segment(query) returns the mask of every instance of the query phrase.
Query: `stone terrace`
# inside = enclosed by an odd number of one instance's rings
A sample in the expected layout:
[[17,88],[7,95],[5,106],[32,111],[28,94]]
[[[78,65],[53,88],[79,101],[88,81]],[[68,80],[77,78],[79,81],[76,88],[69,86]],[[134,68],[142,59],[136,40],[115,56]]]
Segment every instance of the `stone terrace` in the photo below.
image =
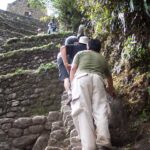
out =
[[0,45],[4,43],[2,42],[9,38],[14,36],[15,37],[19,37],[27,35],[32,35],[37,34],[37,29],[40,28],[44,31],[48,30],[47,29],[47,25],[42,23],[38,20],[31,18],[26,17],[11,13],[6,11],[0,10],[0,25],[1,23],[0,32]]
[[[4,44],[4,45],[1,46],[1,50],[0,53],[2,53],[10,51],[17,50],[21,48],[21,49],[37,47],[40,46],[50,44],[50,43],[53,44],[58,47],[59,46],[58,44],[62,44],[64,40],[64,38],[68,35],[61,33],[57,33],[59,34],[53,34],[49,35],[45,34],[41,35],[27,36],[26,36],[22,38],[16,38],[18,37],[13,38],[9,38]],[[59,43],[58,42],[59,40]]]
[[[64,38],[71,34],[69,33],[62,33],[50,35],[35,35],[37,27],[41,26],[43,30],[45,29],[43,24],[39,24],[37,20],[13,14],[6,12],[0,10],[1,33],[0,36],[1,43],[0,48],[0,108],[0,150],[22,150],[26,149],[31,150],[38,150],[50,149],[50,147],[58,146],[63,149],[70,147],[70,141],[68,137],[69,131],[68,129],[66,133],[66,127],[64,126],[61,109],[61,95],[63,91],[63,87],[62,83],[58,79],[58,70],[56,65],[54,62],[58,53],[60,44],[62,44]],[[60,140],[58,144],[56,144],[56,140]]]

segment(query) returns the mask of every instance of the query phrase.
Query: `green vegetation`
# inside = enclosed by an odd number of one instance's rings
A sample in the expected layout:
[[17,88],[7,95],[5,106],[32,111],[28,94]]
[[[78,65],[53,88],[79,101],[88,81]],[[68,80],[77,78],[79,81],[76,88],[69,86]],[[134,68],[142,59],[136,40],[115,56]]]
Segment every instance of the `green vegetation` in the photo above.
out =
[[29,53],[35,51],[43,51],[47,49],[53,49],[53,45],[51,44],[47,44],[49,45],[45,45],[40,47],[35,47],[26,49],[22,49],[6,52],[8,53],[4,53],[0,54],[0,56],[4,58],[8,58],[14,56],[12,57],[26,53]]
[[66,28],[69,29],[76,30],[80,22],[81,17],[82,15],[81,13],[78,9],[77,1],[75,0],[70,0],[72,1],[68,0],[28,0],[29,4],[31,4],[31,6],[37,8],[41,8],[41,9],[45,8],[45,6],[53,5],[53,6],[56,10],[59,15],[59,18],[58,19],[61,25],[66,29]]
[[134,36],[131,37],[130,35],[124,43],[123,51],[122,53],[122,57],[121,59],[128,62],[129,64],[130,62],[131,67],[141,67],[145,66],[146,67],[145,70],[149,69],[148,68],[148,62],[150,62],[150,58],[148,56],[149,54],[147,53],[149,53],[147,49],[143,47],[142,46],[139,42],[136,41]]
[[50,19],[51,21],[52,17],[50,16],[45,16],[41,18],[40,17],[40,21],[44,23],[48,23]]
[[150,121],[150,113],[148,109],[143,109],[142,113],[140,115],[140,119],[143,123],[144,122]]
[[45,2],[47,1],[43,0],[28,0],[28,2],[33,8],[42,9],[40,10],[45,10],[46,8],[46,3]]
[[59,15],[59,20],[60,22],[63,26],[74,30],[74,31],[77,30],[78,26],[80,22],[81,17],[82,15],[78,8],[77,1],[75,0],[51,0],[53,7],[55,7]]
[[50,69],[56,68],[56,64],[52,63],[49,63],[45,64],[41,64],[39,68],[37,70],[38,73],[44,72]]
[[0,75],[0,78],[7,78],[12,77],[17,75],[24,74],[32,73],[36,70],[25,70],[22,68],[18,68],[14,71],[16,72],[9,73],[5,75]]
[[17,68],[15,72],[14,71],[14,75],[22,74],[25,73],[25,69],[24,71],[23,68]]
[[80,0],[78,3],[79,7],[82,12],[84,12],[84,16],[89,20],[92,21],[92,26],[93,26],[95,31],[93,36],[95,37],[107,34],[110,30],[110,26],[113,18],[111,15],[115,2],[108,1],[108,3],[103,4],[103,2],[99,2],[98,0],[94,1],[93,0],[89,0],[83,1],[85,0]]
[[36,41],[36,42],[45,39],[43,40],[48,39],[52,39],[61,38],[65,38],[67,36],[72,34],[72,32],[62,32],[55,34],[55,33],[50,35],[46,34],[42,35],[40,35],[26,36],[22,38],[18,38],[14,37],[16,38],[11,38],[7,40],[5,46],[11,44],[15,44],[17,42],[22,42],[20,41],[25,42],[31,42]]
[[40,74],[46,72],[48,70],[53,69],[57,67],[55,63],[51,62],[51,63],[42,64],[39,66],[40,67],[35,70],[31,70],[31,69],[26,70],[22,68],[17,68],[14,72],[6,74],[7,75],[0,75],[0,78],[5,78],[13,76],[22,74],[35,73],[39,73]]

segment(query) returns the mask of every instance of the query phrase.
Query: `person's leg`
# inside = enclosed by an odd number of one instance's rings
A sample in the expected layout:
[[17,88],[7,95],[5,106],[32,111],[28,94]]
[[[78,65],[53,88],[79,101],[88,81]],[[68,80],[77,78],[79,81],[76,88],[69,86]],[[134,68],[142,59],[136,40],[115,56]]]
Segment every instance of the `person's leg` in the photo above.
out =
[[64,82],[64,87],[67,93],[68,93],[69,90],[70,92],[70,84],[69,75],[63,63],[63,61],[61,57],[61,55],[60,57],[58,53],[57,63],[59,72],[59,79]]
[[51,32],[50,27],[48,30],[48,34],[52,33]]
[[75,78],[72,84],[72,101],[71,103],[72,113],[74,124],[79,135],[81,139],[82,149],[83,150],[95,150],[96,148],[96,137],[95,130],[93,122],[91,107],[92,88],[91,77],[87,75],[83,76],[85,75]]
[[89,117],[87,113],[85,111],[81,112],[78,116],[74,117],[76,116],[73,117],[74,124],[81,140],[82,148],[82,150],[95,150],[96,148],[96,141],[95,143],[96,139],[95,131],[94,129],[93,122],[91,122]]
[[93,114],[94,120],[96,127],[96,131],[97,137],[96,141],[97,145],[106,146],[111,146],[110,137],[110,135],[108,125],[108,124],[109,106],[107,101],[106,92],[104,86],[103,79],[97,75],[94,75],[93,78],[93,87],[94,85],[92,102]]
[[70,85],[70,79],[69,78],[65,78],[64,81],[64,87],[66,91],[68,94],[68,95],[71,94]]

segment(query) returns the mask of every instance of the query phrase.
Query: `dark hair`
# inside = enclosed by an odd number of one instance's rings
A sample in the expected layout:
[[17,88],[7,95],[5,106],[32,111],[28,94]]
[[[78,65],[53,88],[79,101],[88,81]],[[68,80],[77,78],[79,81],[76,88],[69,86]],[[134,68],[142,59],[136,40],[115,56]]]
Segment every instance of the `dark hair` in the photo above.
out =
[[91,50],[95,51],[96,52],[100,52],[101,48],[101,44],[100,40],[96,39],[90,39],[88,43],[88,49]]

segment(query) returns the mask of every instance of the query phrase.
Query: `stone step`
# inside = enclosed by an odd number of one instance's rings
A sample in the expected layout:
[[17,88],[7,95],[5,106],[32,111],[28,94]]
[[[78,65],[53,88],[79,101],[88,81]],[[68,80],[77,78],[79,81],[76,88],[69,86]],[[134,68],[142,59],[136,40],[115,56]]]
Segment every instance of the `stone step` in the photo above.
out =
[[82,150],[82,147],[78,146],[76,147],[74,147],[70,150]]
[[62,148],[50,146],[48,146],[44,149],[47,150],[65,150]]
[[[49,35],[45,34],[41,35],[37,35],[27,36],[22,38],[18,37],[20,38],[15,37],[17,38],[12,38],[8,39],[2,47],[3,49],[4,50],[0,52],[6,52],[21,49],[19,48],[26,49],[24,48],[40,47],[43,45],[50,44],[50,43],[53,44],[57,45],[58,44],[63,42],[62,34],[60,33],[61,34],[53,35]],[[10,33],[11,35],[11,32]]]
[[45,45],[41,47],[37,47],[25,49],[22,49],[6,53],[4,53],[0,54],[0,75],[5,75],[9,73],[13,73],[17,71],[17,70],[21,68],[21,70],[35,70],[39,68],[41,64],[45,64],[50,63],[55,60],[58,52],[56,47],[54,46],[56,45]]

